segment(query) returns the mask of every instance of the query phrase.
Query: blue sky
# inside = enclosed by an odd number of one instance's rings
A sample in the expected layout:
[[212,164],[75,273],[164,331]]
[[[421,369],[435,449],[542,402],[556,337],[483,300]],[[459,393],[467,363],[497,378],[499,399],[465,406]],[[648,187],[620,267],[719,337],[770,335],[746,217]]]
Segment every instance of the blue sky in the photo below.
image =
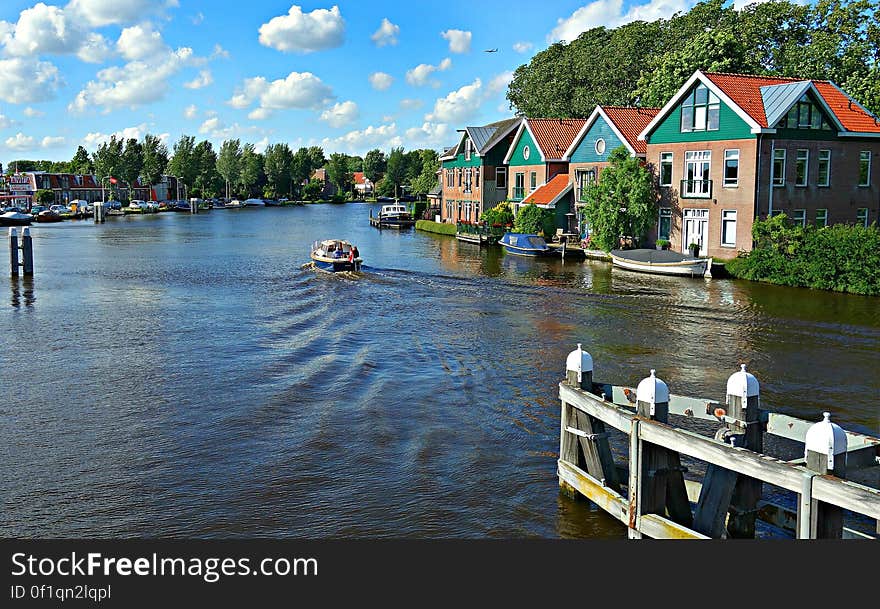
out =
[[91,152],[112,134],[140,138],[147,132],[163,136],[170,148],[182,133],[219,144],[229,137],[255,143],[259,151],[269,143],[286,142],[292,146],[322,145],[326,153],[363,154],[372,147],[441,148],[455,143],[457,128],[511,117],[504,93],[513,71],[555,40],[571,40],[581,31],[597,25],[616,26],[636,18],[651,20],[691,8],[694,0],[596,1],[555,0],[544,3],[487,0],[314,2],[173,0],[67,0],[54,4],[3,0],[0,17],[0,163],[19,158],[68,160],[80,144]]

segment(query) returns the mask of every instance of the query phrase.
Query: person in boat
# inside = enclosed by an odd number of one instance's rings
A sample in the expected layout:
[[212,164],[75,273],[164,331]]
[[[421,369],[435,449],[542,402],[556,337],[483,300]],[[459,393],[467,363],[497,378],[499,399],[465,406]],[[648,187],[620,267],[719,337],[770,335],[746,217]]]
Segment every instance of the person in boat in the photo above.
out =
[[359,257],[359,251],[357,247],[358,246],[352,245],[351,254],[351,259],[353,260]]

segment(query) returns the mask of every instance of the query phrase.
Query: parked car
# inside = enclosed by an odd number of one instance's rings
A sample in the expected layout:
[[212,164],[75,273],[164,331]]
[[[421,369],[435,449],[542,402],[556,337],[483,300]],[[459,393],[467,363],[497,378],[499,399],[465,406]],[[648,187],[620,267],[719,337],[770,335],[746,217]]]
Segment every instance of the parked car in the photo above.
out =
[[137,209],[143,211],[148,209],[146,202],[142,200],[131,200],[128,207],[131,209]]

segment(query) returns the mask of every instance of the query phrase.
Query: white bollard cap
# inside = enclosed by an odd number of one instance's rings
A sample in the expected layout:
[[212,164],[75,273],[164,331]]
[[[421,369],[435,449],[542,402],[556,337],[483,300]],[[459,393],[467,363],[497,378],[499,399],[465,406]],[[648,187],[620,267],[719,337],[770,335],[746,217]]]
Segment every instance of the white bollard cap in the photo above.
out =
[[741,370],[730,376],[727,382],[727,388],[726,395],[740,397],[743,399],[743,408],[747,407],[747,398],[759,396],[760,391],[759,387],[759,383],[755,376],[750,373],[746,372],[746,365],[741,363]]
[[581,382],[583,372],[593,372],[593,361],[591,355],[582,349],[582,344],[578,342],[577,348],[568,355],[566,362],[566,371],[576,371],[578,374],[578,382]]
[[23,226],[22,235],[23,237],[28,236],[30,235],[30,231],[29,227],[25,226],[24,228]]
[[10,227],[8,233],[10,238],[11,237],[17,237],[17,229],[13,227]]
[[811,426],[805,435],[805,455],[811,451],[816,453],[828,455],[828,470],[834,470],[834,455],[846,453],[847,449],[847,439],[844,430],[838,425],[830,421],[831,412],[823,412],[823,420]]
[[654,415],[654,405],[660,403],[668,403],[669,399],[669,392],[667,384],[663,381],[655,376],[655,369],[650,370],[650,376],[642,380],[637,387],[636,396],[636,400],[651,404],[650,413]]

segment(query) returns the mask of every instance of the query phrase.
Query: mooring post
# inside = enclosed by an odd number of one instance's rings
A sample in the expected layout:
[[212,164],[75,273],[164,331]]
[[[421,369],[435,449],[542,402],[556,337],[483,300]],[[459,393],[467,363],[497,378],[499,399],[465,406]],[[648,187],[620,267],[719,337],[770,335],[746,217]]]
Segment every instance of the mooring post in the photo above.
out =
[[19,276],[19,250],[17,232],[15,228],[9,227],[9,247],[10,255],[11,275],[15,277]]
[[[819,475],[832,475],[842,479],[846,477],[846,462],[847,440],[846,435],[842,428],[830,420],[831,412],[823,412],[823,420],[810,427],[805,438],[805,455],[807,468]],[[838,539],[842,538],[843,518],[843,511],[841,507],[812,499],[810,519],[810,538],[821,539]]]
[[193,214],[197,214],[199,213],[197,200],[191,197],[190,202],[190,213]]
[[22,241],[21,245],[22,253],[22,258],[23,274],[26,276],[32,276],[34,272],[33,251],[33,245],[29,227],[24,227],[22,233]]
[[[755,376],[747,372],[745,364],[741,364],[741,369],[729,377],[726,391],[728,415],[737,421],[737,431],[743,432],[738,438],[737,445],[758,453],[763,453],[763,438],[762,427],[759,419],[760,391],[759,383]],[[731,538],[754,538],[758,502],[762,493],[762,481],[747,476],[739,475],[733,492],[727,529]]]
[[105,206],[103,202],[96,202],[93,206],[93,214],[95,223],[103,223],[105,220]]

